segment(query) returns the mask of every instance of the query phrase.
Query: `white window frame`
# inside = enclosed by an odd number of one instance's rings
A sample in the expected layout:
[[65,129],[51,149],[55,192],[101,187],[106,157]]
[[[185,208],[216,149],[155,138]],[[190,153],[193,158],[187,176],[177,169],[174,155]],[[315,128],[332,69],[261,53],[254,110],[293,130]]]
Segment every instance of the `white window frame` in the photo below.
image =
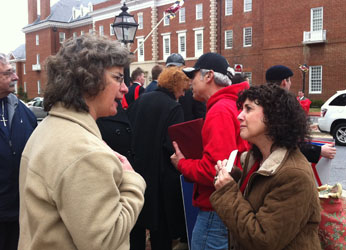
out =
[[26,75],[26,65],[27,64],[23,63],[23,74]]
[[85,33],[82,29],[81,34],[82,35],[86,34]]
[[[184,58],[186,58],[186,51],[187,47],[186,38],[186,32],[188,31],[184,30],[183,31],[179,31],[175,32],[178,34],[178,53]],[[180,42],[183,41],[183,44]]]
[[77,38],[78,34],[77,36],[77,32],[73,32],[73,38]]
[[37,54],[36,57],[36,65],[39,65],[40,63],[40,54]]
[[27,92],[27,83],[25,82],[23,82],[24,92]]
[[[194,41],[195,49],[195,57],[200,57],[203,53],[203,49],[204,41],[203,43],[204,37],[203,32],[204,28],[195,28],[194,31]],[[198,38],[201,37],[201,41],[199,45],[199,43]]]
[[225,16],[228,16],[233,14],[233,0],[225,0]]
[[137,54],[138,62],[142,62],[146,59],[143,58],[145,58],[144,56],[145,51],[144,48],[145,50],[144,44],[140,47],[142,48],[139,48],[140,42],[141,44],[144,40],[144,36],[139,36],[141,37],[136,37],[137,41],[137,49],[138,47]]
[[[225,33],[225,49],[232,49],[233,47],[233,30],[226,30]],[[228,46],[228,39],[230,39],[231,46]],[[228,34],[230,34],[230,38],[229,36]]]
[[37,94],[41,94],[41,84],[39,79],[37,82]]
[[244,0],[244,12],[248,12],[252,11],[252,0]]
[[112,22],[110,25],[110,36],[114,36],[114,30],[112,26]]
[[165,14],[167,13],[163,12],[163,16],[165,16],[166,15],[166,17],[165,17],[163,23],[164,21],[164,26],[169,26],[170,24],[170,20],[169,15],[167,15]]
[[163,57],[163,60],[166,60],[171,53],[171,41],[170,36],[171,36],[170,34],[172,33],[163,33],[165,34],[161,34],[162,38]]
[[[323,69],[322,65],[318,65],[314,66],[309,66],[309,93],[312,94],[321,94],[322,92],[322,88],[323,80],[322,75],[323,77]],[[315,86],[316,85],[318,86]]]
[[202,20],[203,18],[203,5],[201,2],[200,4],[196,4],[196,20]]
[[[251,47],[252,45],[252,27],[247,27],[243,28],[243,47]],[[249,44],[247,38],[251,39],[250,40],[250,42]],[[247,33],[251,32],[250,33],[250,34]]]
[[185,8],[181,8],[179,11],[179,23],[185,23],[186,21]]
[[59,32],[59,42],[62,43],[65,41],[65,32]]
[[100,36],[104,36],[104,27],[105,26],[101,25],[99,27],[99,34]]
[[[310,30],[313,31],[318,31],[323,30],[323,7],[319,7],[317,8],[312,8],[311,11]],[[321,11],[321,16],[316,16],[318,11]]]
[[143,20],[143,13],[141,12],[139,13],[137,13],[138,24],[138,28],[139,30],[143,29],[144,26],[143,23],[144,25]]
[[39,36],[40,35],[36,34],[36,46],[40,45],[39,44]]

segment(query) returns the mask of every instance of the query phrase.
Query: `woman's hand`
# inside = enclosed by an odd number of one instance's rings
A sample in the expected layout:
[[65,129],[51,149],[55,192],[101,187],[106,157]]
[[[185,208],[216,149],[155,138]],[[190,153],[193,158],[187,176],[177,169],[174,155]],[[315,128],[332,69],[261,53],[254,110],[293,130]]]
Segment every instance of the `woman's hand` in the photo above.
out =
[[222,161],[220,160],[217,161],[217,165],[215,165],[216,173],[216,175],[214,179],[214,185],[216,190],[220,189],[222,187],[226,184],[230,182],[230,181],[234,181],[234,180],[231,175],[230,175],[226,169],[227,162],[228,160],[226,159]]
[[134,170],[129,162],[126,157],[122,155],[115,151],[114,152],[115,154],[119,159],[122,164],[123,171],[124,170],[131,171],[135,171]]
[[172,164],[177,168],[179,160],[181,159],[185,159],[185,157],[181,151],[180,150],[178,145],[174,140],[172,143],[175,150],[175,153],[170,157],[171,159]]

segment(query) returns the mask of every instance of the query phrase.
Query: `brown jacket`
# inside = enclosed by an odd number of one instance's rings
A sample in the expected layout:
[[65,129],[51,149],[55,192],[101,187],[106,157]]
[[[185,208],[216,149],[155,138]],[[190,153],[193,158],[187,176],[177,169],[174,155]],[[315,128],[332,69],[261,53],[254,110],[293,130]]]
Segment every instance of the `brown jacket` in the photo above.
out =
[[[251,250],[270,249],[277,250],[282,249],[317,250],[321,249],[320,242],[318,236],[318,227],[320,220],[320,206],[315,182],[310,165],[299,150],[288,151],[285,149],[281,148],[274,151],[262,165],[257,172],[252,175],[244,192],[244,196],[240,191],[236,182],[232,181],[213,193],[210,200],[214,208],[229,230],[230,240],[229,249],[247,249]],[[255,160],[247,152],[242,155],[242,164],[245,174],[249,171]],[[241,184],[245,177],[244,173],[239,183]]]

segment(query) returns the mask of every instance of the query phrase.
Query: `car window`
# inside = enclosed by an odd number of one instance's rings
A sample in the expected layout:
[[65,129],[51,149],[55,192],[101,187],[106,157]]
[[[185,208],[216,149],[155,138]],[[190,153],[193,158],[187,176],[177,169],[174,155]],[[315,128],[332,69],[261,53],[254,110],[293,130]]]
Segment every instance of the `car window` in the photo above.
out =
[[34,102],[33,106],[40,107],[42,106],[42,101],[38,101]]
[[344,94],[342,94],[336,97],[330,104],[330,106],[346,106],[346,93]]

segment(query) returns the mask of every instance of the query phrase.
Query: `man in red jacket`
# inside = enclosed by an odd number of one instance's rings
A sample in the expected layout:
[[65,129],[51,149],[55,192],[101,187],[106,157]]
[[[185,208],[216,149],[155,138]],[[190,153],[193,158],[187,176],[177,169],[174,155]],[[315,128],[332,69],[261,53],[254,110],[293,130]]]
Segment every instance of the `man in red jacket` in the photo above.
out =
[[[193,205],[199,208],[199,211],[194,229],[192,235],[191,250],[215,249],[228,249],[228,243],[227,230],[211,205],[209,197],[215,190],[213,183],[216,172],[215,167],[217,160],[227,159],[233,150],[238,149],[240,154],[247,149],[248,145],[239,135],[239,124],[237,117],[239,113],[236,104],[237,97],[239,92],[249,87],[247,81],[232,85],[232,79],[234,71],[223,56],[215,53],[206,53],[199,58],[193,68],[187,68],[183,69],[184,73],[192,80],[191,83],[193,90],[193,98],[199,101],[206,102],[207,111],[204,124],[202,130],[203,152],[202,159],[186,159],[179,149],[179,145],[174,142],[175,153],[171,157],[172,162],[184,177],[194,182]],[[235,163],[240,167],[238,158]]]
[[302,90],[298,91],[298,94],[297,99],[301,105],[306,114],[308,115],[310,107],[311,101],[307,98],[305,97],[303,92],[301,91]]

